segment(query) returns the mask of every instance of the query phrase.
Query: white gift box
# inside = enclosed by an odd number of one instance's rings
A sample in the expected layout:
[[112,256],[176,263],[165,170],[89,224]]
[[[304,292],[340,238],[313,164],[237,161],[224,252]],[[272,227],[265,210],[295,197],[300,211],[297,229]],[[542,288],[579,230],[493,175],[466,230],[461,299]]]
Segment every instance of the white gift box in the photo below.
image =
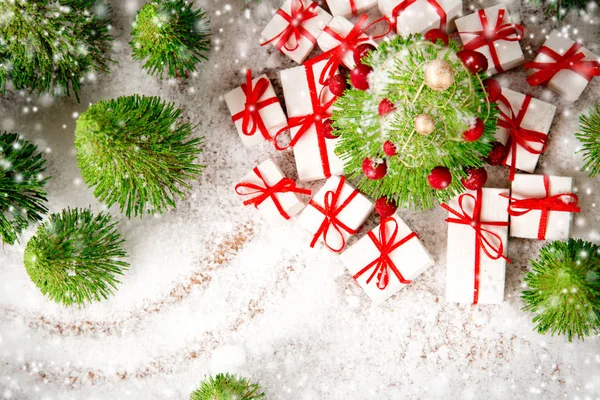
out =
[[[536,175],[517,174],[511,186],[511,200],[510,209],[516,213],[511,213],[510,228],[510,237],[553,240],[564,240],[569,239],[572,216],[572,212],[567,211],[549,210],[545,213],[531,202],[521,202],[517,200],[530,199],[542,199],[553,196],[563,195],[555,199],[559,207],[568,204],[577,209],[576,198],[572,191],[572,177],[563,177]],[[548,191],[546,190],[545,179],[548,183]],[[542,227],[545,218],[545,233]],[[521,208],[523,206],[528,208]]]
[[[287,109],[290,120],[293,118],[313,115],[318,107],[329,102],[335,98],[328,89],[323,90],[323,85],[319,84],[319,77],[328,60],[323,60],[313,64],[310,59],[305,65],[280,71],[281,80]],[[322,124],[320,120],[309,125],[307,130],[303,133],[293,147],[299,179],[303,182],[327,178],[332,175],[342,175],[344,171],[343,163],[335,153],[335,147],[339,139],[330,139],[322,137],[319,131]],[[297,133],[304,127],[294,125],[290,130],[291,137],[295,138]],[[313,94],[321,98],[315,99],[311,95],[311,88]],[[325,171],[324,165],[328,168],[329,172]],[[331,106],[327,111],[331,113]]]
[[[355,16],[377,5],[377,0],[326,0],[328,5],[331,12],[334,16],[342,16],[348,18],[354,15]],[[355,6],[353,11],[352,3]]]
[[[331,20],[332,16],[326,11],[309,0],[286,0],[278,11],[264,29],[261,35],[265,42],[269,41],[278,48],[283,53],[301,65],[305,59],[315,46],[317,38],[321,34],[322,28]],[[301,34],[299,42],[296,42],[294,33],[288,41],[290,51],[284,45],[277,47],[283,32],[292,27],[292,19],[296,19],[292,14],[292,4],[295,10],[297,10],[301,3],[304,10],[314,7],[314,11],[317,15],[311,18],[303,18],[301,24]]]
[[[342,254],[340,258],[353,277],[375,304],[380,304],[409,284],[426,270],[434,264],[434,260],[419,239],[398,215],[394,214],[391,218],[383,220],[385,232],[383,239],[381,233],[382,225],[379,225]],[[387,254],[382,255],[373,238],[381,245],[388,247],[387,242],[392,248],[394,243],[404,242]],[[386,262],[388,258],[392,262],[392,266]],[[386,277],[390,278],[388,282],[383,282]]]
[[[266,75],[262,75],[252,80],[252,90],[256,90],[266,85],[266,89],[260,97],[255,105],[247,104],[247,97],[248,87],[247,83],[230,91],[224,95],[225,101],[233,118],[237,130],[243,144],[248,147],[262,143],[267,139],[266,137],[273,138],[278,131],[287,125],[287,119],[280,103],[271,84]],[[242,115],[248,105],[258,108],[258,115],[254,114],[246,133],[251,133],[252,127],[255,126],[253,135],[244,134],[243,119]],[[277,99],[276,102],[270,103],[271,99]],[[257,88],[258,81],[262,81],[258,87]]]
[[[394,28],[397,33],[402,36],[418,33],[423,34],[432,29],[437,28],[441,28],[441,17],[436,8],[427,0],[378,0],[380,12],[389,19],[395,19]],[[462,0],[436,0],[440,8],[445,12],[446,20],[446,30],[449,32],[453,30],[455,25],[455,20],[462,12],[463,4]],[[411,3],[401,12],[395,16],[394,12],[398,7],[402,7],[402,3]]]
[[[374,207],[371,201],[346,182],[345,177],[333,176],[327,180],[323,187],[316,194],[298,218],[298,224],[314,235],[311,247],[318,241],[323,241],[330,250],[337,252],[342,251],[348,239],[362,226]],[[326,216],[324,211],[331,216]]]
[[[506,255],[507,249],[509,215],[507,210],[509,199],[500,195],[508,196],[508,189],[495,189],[485,188],[478,191],[468,191],[463,195],[462,210],[459,201],[460,196],[454,199],[444,206],[454,210],[460,214],[466,214],[465,223],[448,222],[447,272],[446,279],[446,295],[447,301],[452,302],[478,304],[497,304],[502,302],[504,295],[506,259],[500,256]],[[471,196],[478,199],[481,203],[479,220],[482,228],[482,238],[488,240],[495,249],[487,248],[490,253],[495,259],[488,256],[484,250],[482,241],[478,241],[476,230],[468,218],[474,218],[475,202]],[[506,226],[498,226],[487,224],[486,222],[502,223]],[[479,273],[476,274],[476,258],[479,258]],[[449,211],[449,218],[458,219],[457,215]],[[498,253],[501,240],[502,246],[502,254]]]
[[[544,136],[548,135],[557,108],[553,105],[537,99],[529,97],[530,101],[520,123],[520,127],[527,130],[538,132]],[[533,173],[537,165],[540,155],[535,153],[542,151],[544,147],[543,143],[532,141],[527,143],[535,152],[531,152],[527,149],[523,147],[515,142],[511,142],[505,164],[509,166],[513,166],[513,147],[516,148],[516,161],[513,170],[513,172],[515,168],[526,172]],[[501,99],[498,103],[501,112],[511,118],[518,118],[527,96],[504,87],[503,86]],[[506,145],[511,135],[511,130],[498,124],[495,136],[497,140]],[[510,108],[503,100],[505,99],[510,104]],[[500,116],[500,120],[505,120],[504,116]]]
[[[576,101],[580,96],[589,83],[589,79],[572,70],[566,69],[562,69],[555,74],[547,83],[549,88],[569,101]],[[543,46],[552,50],[562,56],[570,50],[573,46],[580,47],[572,40],[565,34],[563,34],[556,30],[553,30],[545,42]],[[528,63],[524,66],[528,68],[533,64],[538,63],[554,63],[557,61],[552,57],[540,51],[532,63]],[[600,61],[599,57],[585,48],[581,47],[574,54],[581,53],[585,56],[582,61]],[[536,75],[529,76],[527,81],[534,85],[532,79]],[[537,69],[534,69],[534,75]],[[600,68],[600,63],[597,67]]]
[[[244,176],[236,187],[236,193],[241,196],[246,202],[260,196],[264,193],[261,189],[266,189],[270,187],[274,187],[281,182],[287,180],[287,187],[296,188],[295,183],[292,179],[286,178],[278,167],[270,158],[263,162],[251,172]],[[306,205],[299,199],[295,190],[285,192],[277,191],[271,196],[265,197],[263,201],[255,205],[258,210],[263,214],[266,219],[272,222],[290,218],[299,213]],[[310,194],[310,190],[297,188],[303,194]]]
[[[496,27],[506,24],[511,24],[511,18],[505,6],[501,5],[496,5],[463,17],[456,20],[456,26],[462,42],[466,49],[474,50],[483,54],[488,59],[488,74],[493,75],[493,74],[511,69],[523,64],[524,60],[524,55],[519,41],[512,41],[500,39],[495,41],[489,45],[484,41],[481,42],[482,46],[475,48],[468,47],[470,42],[473,47],[475,42],[471,43],[472,41],[477,40],[485,35],[483,27],[482,18],[487,18],[488,29],[492,30]],[[503,17],[498,25],[497,25],[500,12],[504,13]],[[516,38],[516,33],[512,33],[509,37]],[[510,28],[507,27],[502,29],[510,32]]]

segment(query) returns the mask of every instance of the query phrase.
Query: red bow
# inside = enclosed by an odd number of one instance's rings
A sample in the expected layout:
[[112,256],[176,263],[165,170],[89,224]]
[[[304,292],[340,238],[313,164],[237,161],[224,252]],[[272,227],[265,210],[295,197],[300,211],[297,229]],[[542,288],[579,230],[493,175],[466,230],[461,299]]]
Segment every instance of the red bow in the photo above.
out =
[[475,31],[460,32],[464,34],[478,35],[476,37],[464,45],[464,49],[475,50],[484,46],[488,46],[495,67],[498,72],[503,72],[504,70],[501,65],[496,48],[494,44],[498,40],[513,41],[518,41],[523,38],[524,28],[522,25],[507,23],[503,23],[506,10],[499,10],[495,26],[490,28],[487,16],[484,10],[479,10],[478,14],[483,30]]
[[[391,16],[389,20],[390,25],[393,26],[397,19],[410,5],[414,4],[418,0],[404,0],[392,10]],[[441,5],[435,0],[426,0],[433,7],[440,18],[440,22],[439,29],[446,30],[447,22],[447,15],[445,11]]]
[[246,100],[244,110],[232,116],[234,122],[242,118],[242,133],[247,136],[253,136],[258,128],[265,140],[269,141],[272,139],[259,112],[263,108],[279,101],[276,96],[269,98],[259,102],[260,98],[265,94],[269,86],[269,81],[265,78],[259,79],[254,87],[252,85],[252,74],[251,70],[247,70],[246,75],[246,84],[242,85],[241,88],[246,96]]
[[[398,233],[398,223],[393,217],[388,217],[381,220],[379,231],[379,238],[371,231],[367,234],[377,248],[380,253],[379,257],[374,260],[352,277],[356,280],[367,271],[373,267],[375,267],[372,273],[366,281],[368,285],[373,278],[377,273],[377,287],[381,290],[385,290],[389,282],[389,274],[388,269],[391,269],[394,274],[402,284],[411,284],[410,280],[405,279],[391,259],[390,254],[409,240],[417,237],[416,233],[412,232],[400,240],[396,242],[396,238]],[[394,224],[394,230],[388,240],[386,230],[386,225],[389,221]]]
[[577,206],[578,200],[578,196],[573,193],[566,193],[550,196],[550,179],[548,175],[544,175],[543,179],[546,197],[540,198],[535,198],[517,199],[506,195],[502,195],[510,200],[508,211],[509,215],[514,216],[520,216],[528,213],[533,210],[541,210],[541,217],[538,232],[538,240],[545,240],[549,215],[549,211],[570,212],[578,213],[581,209]]
[[287,221],[290,217],[285,211],[276,195],[278,193],[287,193],[289,192],[310,195],[312,190],[297,187],[295,181],[289,178],[282,178],[278,183],[273,186],[269,186],[257,166],[252,170],[263,183],[264,187],[253,183],[245,182],[239,183],[235,188],[236,194],[244,196],[258,194],[258,195],[243,202],[246,206],[251,204],[255,206],[256,208],[267,199],[271,198],[276,207],[279,212]]
[[[445,204],[441,204],[442,208],[455,215],[456,218],[448,217],[445,222],[471,226],[475,231],[475,260],[474,265],[475,269],[474,292],[473,304],[478,304],[479,288],[479,280],[481,256],[481,250],[489,258],[493,260],[504,259],[508,262],[511,261],[504,255],[502,239],[499,235],[487,229],[483,228],[484,225],[493,226],[508,226],[508,222],[502,221],[481,221],[482,195],[482,189],[478,189],[475,197],[471,194],[467,193],[460,195],[458,200],[460,209],[460,213]],[[465,198],[474,200],[473,214],[471,217],[465,209],[463,203]],[[491,242],[496,241],[496,246]]]
[[[276,14],[280,15],[288,24],[285,29],[281,31],[278,35],[260,45],[263,46],[268,44],[277,40],[275,47],[281,51],[284,47],[287,51],[292,52],[298,49],[302,35],[314,44],[316,43],[316,38],[302,26],[304,22],[318,16],[317,10],[315,11],[317,4],[312,2],[306,9],[302,0],[292,0],[290,6],[291,10],[290,14],[288,14],[280,8]],[[293,36],[294,40],[293,45],[288,43]],[[293,8],[295,4],[299,4],[297,8]]]
[[534,61],[525,63],[524,67],[539,70],[528,77],[527,81],[530,85],[535,86],[549,82],[560,70],[570,70],[578,74],[589,81],[595,76],[600,76],[600,62],[596,61],[587,61],[582,59],[586,57],[583,52],[579,52],[582,46],[576,42],[570,47],[564,55],[561,55],[555,51],[545,46],[540,49],[540,53],[548,56],[555,60],[554,62],[536,62]]
[[[510,149],[511,157],[511,162],[509,176],[509,180],[513,181],[516,170],[517,152],[517,145],[521,146],[525,150],[532,154],[542,154],[545,150],[548,136],[544,133],[520,127],[532,98],[529,94],[526,96],[521,108],[516,116],[512,107],[508,99],[502,94],[498,100],[510,110],[510,116],[500,110],[501,117],[498,121],[498,126],[508,129],[510,133],[509,139],[507,145]],[[542,148],[538,150],[531,146],[534,143],[542,144]]]
[[[355,189],[349,197],[342,203],[338,204],[339,200],[345,181],[345,177],[341,176],[336,191],[327,191],[324,198],[324,208],[312,199],[308,203],[322,213],[325,217],[323,221],[312,240],[310,246],[314,247],[318,239],[322,236],[325,244],[329,249],[337,253],[341,252],[345,246],[346,242],[342,230],[350,234],[355,234],[358,230],[351,229],[337,218],[338,214],[360,193]],[[338,248],[332,248],[327,239],[329,231],[331,227],[336,231],[341,239],[341,246]]]

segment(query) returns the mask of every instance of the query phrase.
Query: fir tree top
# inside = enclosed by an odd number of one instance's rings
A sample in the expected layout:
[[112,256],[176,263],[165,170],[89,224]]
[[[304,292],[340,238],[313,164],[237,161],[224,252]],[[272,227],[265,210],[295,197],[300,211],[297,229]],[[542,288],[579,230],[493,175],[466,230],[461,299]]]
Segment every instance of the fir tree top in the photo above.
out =
[[258,384],[252,383],[245,378],[230,374],[218,374],[214,377],[209,377],[203,381],[198,389],[191,393],[190,400],[260,400],[265,398],[265,394],[261,392]]

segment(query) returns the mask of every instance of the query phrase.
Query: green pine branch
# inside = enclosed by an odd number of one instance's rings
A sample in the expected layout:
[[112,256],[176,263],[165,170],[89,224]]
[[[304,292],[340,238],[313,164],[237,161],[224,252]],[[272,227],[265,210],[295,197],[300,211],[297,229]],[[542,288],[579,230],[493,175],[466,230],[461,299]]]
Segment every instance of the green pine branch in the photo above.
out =
[[552,242],[541,249],[538,259],[530,260],[532,271],[527,273],[524,280],[530,288],[523,291],[521,296],[527,305],[522,309],[534,313],[533,321],[539,333],[544,334],[548,332],[552,334],[566,335],[570,342],[574,336],[581,338],[600,333],[600,246],[580,240],[571,239],[567,242],[559,241]]
[[131,44],[133,51],[133,58],[141,61],[146,60],[143,68],[148,70],[150,74],[162,76],[166,71],[170,77],[183,76],[196,70],[196,65],[203,60],[207,60],[207,53],[210,48],[210,28],[208,18],[202,9],[193,10],[193,1],[189,2],[184,0],[154,0],[141,8],[137,15],[133,27]]
[[184,197],[184,192],[192,187],[187,181],[199,177],[203,167],[194,163],[201,150],[202,138],[191,138],[192,126],[188,123],[178,122],[181,112],[171,104],[164,103],[159,97],[150,97],[134,95],[96,103],[79,117],[76,124],[75,141],[78,163],[85,181],[91,187],[95,187],[94,194],[99,200],[110,206],[117,203],[121,211],[129,217],[163,212],[167,209],[176,207],[176,197]]
[[585,163],[581,171],[589,171],[590,177],[593,177],[599,173],[600,173],[600,105],[591,108],[588,115],[582,114],[579,118],[580,124],[579,131],[575,135],[578,140],[582,143],[583,148],[577,152],[583,153]]
[[123,246],[124,241],[116,229],[117,222],[112,222],[110,215],[103,213],[95,215],[88,209],[67,209],[58,214],[52,214],[38,229],[35,235],[27,244],[24,257],[24,263],[28,274],[41,292],[55,302],[68,306],[75,304],[82,306],[88,303],[105,299],[113,293],[119,283],[118,276],[128,269],[129,263],[118,260],[127,256]]
[[108,54],[113,39],[109,33],[110,25],[106,15],[107,7],[100,2],[89,0],[28,1],[0,0],[0,90],[4,93],[10,81],[16,90],[28,89],[39,94],[70,95],[71,90],[79,101],[78,92],[88,74],[98,72],[108,72],[108,66],[111,62]]
[[548,13],[554,13],[558,20],[562,20],[567,14],[571,10],[576,10],[579,14],[581,10],[585,10],[589,4],[596,4],[596,6],[600,5],[600,0],[528,0],[527,3],[532,3],[535,8],[541,6],[545,7]]
[[44,214],[48,211],[45,205],[47,200],[44,187],[49,178],[44,176],[45,166],[45,158],[37,151],[37,147],[15,133],[0,132],[0,239],[5,243],[11,245],[18,241],[19,234],[30,224],[41,220]]
[[190,400],[260,400],[265,398],[265,394],[260,389],[258,383],[252,383],[245,378],[230,374],[219,374],[214,377],[208,377],[201,383],[199,388],[190,394]]

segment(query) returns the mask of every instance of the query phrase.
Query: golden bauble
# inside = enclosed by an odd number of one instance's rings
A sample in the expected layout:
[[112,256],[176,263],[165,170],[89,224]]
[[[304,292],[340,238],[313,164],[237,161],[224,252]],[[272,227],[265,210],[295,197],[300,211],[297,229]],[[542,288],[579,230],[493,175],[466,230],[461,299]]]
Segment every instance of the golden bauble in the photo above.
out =
[[436,91],[443,91],[448,89],[454,82],[454,71],[451,65],[446,61],[439,59],[435,59],[428,64],[425,68],[424,79],[427,86]]
[[420,114],[415,117],[414,123],[414,127],[417,132],[422,135],[426,136],[430,134],[434,131],[435,127],[435,120],[431,115],[423,113],[425,114]]

